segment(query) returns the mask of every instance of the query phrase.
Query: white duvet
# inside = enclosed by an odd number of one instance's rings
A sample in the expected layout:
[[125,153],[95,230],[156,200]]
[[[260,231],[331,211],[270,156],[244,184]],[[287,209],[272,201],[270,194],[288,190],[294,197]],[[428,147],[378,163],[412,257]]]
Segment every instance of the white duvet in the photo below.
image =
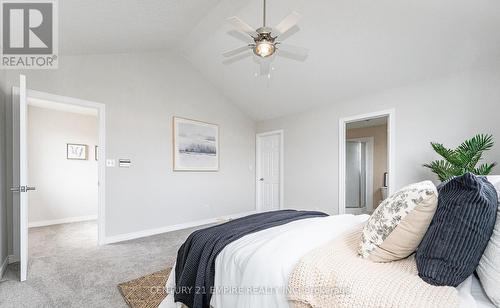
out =
[[[339,235],[366,221],[370,217],[367,215],[339,215],[301,220],[248,235],[226,246],[216,259],[214,287],[216,291],[211,300],[211,305],[216,308],[290,308],[291,306],[286,298],[285,289],[288,284],[288,278],[299,259],[312,250],[334,239]],[[459,292],[462,303],[461,307],[474,307],[475,301],[471,293],[470,282],[459,287]],[[160,308],[176,308],[182,306],[173,302],[173,296],[169,295],[161,304]],[[167,282],[167,291],[175,288],[173,271]],[[478,304],[476,307],[485,307]]]
[[[216,259],[214,289],[219,291],[213,295],[211,302],[213,307],[284,308],[290,308],[283,290],[287,285],[289,277],[299,259],[310,251],[332,240],[342,233],[367,220],[369,215],[341,215],[300,220],[251,234],[244,237],[226,246]],[[168,296],[162,303],[160,307],[165,308],[177,307],[173,304],[173,296]],[[174,286],[173,275],[172,273],[167,285],[167,290],[172,290]]]

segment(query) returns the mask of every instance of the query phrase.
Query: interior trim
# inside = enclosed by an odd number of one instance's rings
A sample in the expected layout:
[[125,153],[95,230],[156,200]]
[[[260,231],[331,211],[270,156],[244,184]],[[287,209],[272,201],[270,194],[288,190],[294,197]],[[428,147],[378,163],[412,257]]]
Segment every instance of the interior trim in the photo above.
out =
[[393,194],[396,186],[397,185],[395,169],[395,123],[396,109],[390,109],[381,111],[341,118],[339,121],[339,134],[338,138],[339,142],[338,146],[339,150],[338,156],[339,160],[338,165],[339,170],[338,187],[338,214],[346,214],[346,202],[345,193],[346,189],[345,185],[346,169],[345,163],[346,161],[346,126],[348,123],[381,117],[388,117],[388,174],[389,176],[388,191],[389,196]]
[[121,242],[155,235],[164,233],[186,229],[200,226],[204,225],[220,223],[230,220],[242,217],[256,213],[256,211],[252,211],[248,212],[229,215],[221,217],[207,219],[195,221],[152,229],[112,236],[107,237],[103,239],[103,244],[109,244]]
[[28,223],[28,228],[39,227],[54,225],[69,223],[80,222],[86,221],[97,220],[99,216],[95,215],[88,215],[90,216],[69,217],[60,219],[50,220],[31,222]]

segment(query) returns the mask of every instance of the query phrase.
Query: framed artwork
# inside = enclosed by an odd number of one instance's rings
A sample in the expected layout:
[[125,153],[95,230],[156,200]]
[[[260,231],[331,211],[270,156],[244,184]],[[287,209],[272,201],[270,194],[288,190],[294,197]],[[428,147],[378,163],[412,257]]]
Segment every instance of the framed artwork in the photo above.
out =
[[94,150],[94,155],[95,161],[98,161],[98,147],[99,146],[95,145]]
[[72,144],[68,143],[67,146],[67,159],[72,160],[87,160],[88,146],[83,144]]
[[174,171],[219,171],[219,129],[218,125],[199,121],[177,117],[173,117],[173,165]]

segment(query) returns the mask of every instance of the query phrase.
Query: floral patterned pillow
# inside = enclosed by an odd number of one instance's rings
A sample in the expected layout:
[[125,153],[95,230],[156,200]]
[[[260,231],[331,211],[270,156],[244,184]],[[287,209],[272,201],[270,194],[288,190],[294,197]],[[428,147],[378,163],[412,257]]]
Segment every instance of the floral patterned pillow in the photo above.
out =
[[436,210],[438,201],[438,193],[434,184],[429,181],[422,182],[410,185],[402,189],[381,203],[374,212],[364,227],[362,234],[361,244],[359,248],[359,253],[362,257],[367,258],[375,262],[388,262],[402,259],[407,257],[413,253],[417,248],[425,234],[430,224]]

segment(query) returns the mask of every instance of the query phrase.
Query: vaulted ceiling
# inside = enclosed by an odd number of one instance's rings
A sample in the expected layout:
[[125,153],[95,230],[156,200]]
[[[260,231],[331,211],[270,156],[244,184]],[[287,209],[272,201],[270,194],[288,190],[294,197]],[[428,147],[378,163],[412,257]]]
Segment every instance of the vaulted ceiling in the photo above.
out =
[[175,49],[206,14],[220,2],[220,0],[60,0],[59,5],[60,27],[60,53],[65,54],[96,54],[127,53]]
[[60,0],[61,18],[61,50],[67,54],[93,53],[138,52],[154,50],[176,50],[186,58],[213,84],[232,101],[256,120],[268,119],[307,110],[314,107],[424,80],[437,78],[478,67],[492,66],[500,63],[500,1],[494,0],[268,0],[269,23],[274,25],[294,9],[304,15],[299,24],[301,30],[287,39],[288,43],[309,48],[309,56],[303,63],[280,57],[274,59],[271,79],[254,76],[260,67],[252,56],[230,64],[223,64],[222,52],[246,44],[239,36],[227,34],[232,29],[224,20],[236,14],[257,28],[261,22],[261,0],[85,0]]

